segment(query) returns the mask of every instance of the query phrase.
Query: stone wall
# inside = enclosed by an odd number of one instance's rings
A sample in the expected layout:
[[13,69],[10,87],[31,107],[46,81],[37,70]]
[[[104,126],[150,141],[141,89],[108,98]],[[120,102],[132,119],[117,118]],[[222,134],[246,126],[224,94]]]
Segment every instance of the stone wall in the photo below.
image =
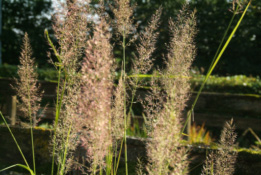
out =
[[[49,143],[51,134],[51,130],[41,129],[39,128],[34,130],[35,146],[35,150],[37,170],[38,173],[43,173],[48,174],[49,171],[50,173],[51,161],[50,147]],[[6,127],[0,125],[0,164],[5,164],[3,165],[9,166],[13,164],[20,163],[24,164],[23,160],[9,132]],[[236,166],[236,171],[235,175],[256,175],[261,174],[261,151],[257,152],[252,151],[247,151],[239,151]],[[140,158],[144,161],[146,161],[146,145],[147,139],[140,139],[133,137],[128,137],[127,141],[128,145],[128,160],[130,164],[135,164],[137,158]],[[190,157],[190,162],[191,175],[196,175],[200,173],[201,169],[202,163],[205,160],[206,154],[211,150],[207,147],[193,147],[188,145]],[[30,129],[26,128],[12,127],[12,130],[25,156],[28,160],[32,166],[32,159],[30,135]],[[124,150],[121,156],[121,161],[124,162]],[[80,150],[81,154],[85,151],[81,151]],[[194,167],[199,166],[196,168]]]

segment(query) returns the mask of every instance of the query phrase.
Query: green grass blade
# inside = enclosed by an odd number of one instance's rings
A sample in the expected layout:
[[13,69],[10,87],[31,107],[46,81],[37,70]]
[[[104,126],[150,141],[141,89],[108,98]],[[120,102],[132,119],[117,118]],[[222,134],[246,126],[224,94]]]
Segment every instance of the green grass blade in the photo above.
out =
[[123,146],[124,139],[122,139],[119,153],[118,158],[117,164],[114,172],[115,172],[115,175],[117,174],[118,169],[120,161],[121,154]]
[[15,164],[13,165],[12,165],[8,167],[1,170],[0,171],[1,172],[2,172],[15,167],[20,167],[24,169],[25,169],[30,172],[31,175],[35,175],[33,171],[27,166],[20,164]]
[[56,129],[58,122],[59,114],[58,110],[59,112],[58,108],[59,104],[59,91],[61,75],[61,67],[59,67],[58,74],[58,81],[57,90],[56,105],[56,112],[55,119],[54,130],[54,134],[53,138],[54,140],[52,154],[52,164],[51,175],[53,175],[54,169],[54,159],[55,155],[56,141]]
[[[190,109],[189,116],[187,117],[191,118],[191,116],[192,112],[190,112],[193,111],[195,106],[202,91],[209,77],[213,71],[220,59],[230,42],[232,38],[237,30],[243,19],[251,3],[251,0],[250,0],[243,13],[237,23],[237,24],[231,33],[229,37],[221,50],[213,64],[206,76],[202,84],[192,105],[192,106],[191,110]],[[183,129],[182,133],[183,132],[185,127],[187,126],[185,124]]]
[[[34,173],[36,174],[35,158],[35,152],[34,145],[33,130],[33,124],[31,110],[31,103],[29,103],[28,109],[30,121],[30,127],[31,143],[32,149],[33,165]],[[30,93],[31,95],[30,90],[32,88],[28,87],[27,90],[28,91],[27,94],[28,92],[29,101],[32,101],[30,100],[31,98]]]
[[46,28],[44,32],[44,33],[48,41],[48,42],[52,48],[55,54],[55,55],[57,58],[60,64],[62,62],[60,56],[57,51],[54,45],[49,36],[48,30]]
[[231,26],[237,13],[239,9],[239,5],[237,5],[237,7],[233,14],[233,15],[225,32],[221,41],[217,50],[213,59],[207,72],[209,72],[215,61],[225,40],[226,37]]
[[68,131],[66,140],[64,153],[63,156],[63,161],[61,167],[61,174],[63,174],[65,169],[65,166],[67,154],[69,142],[69,137],[71,133],[71,131],[72,123],[71,123]]
[[21,149],[16,139],[11,130],[4,117],[2,114],[1,110],[0,113],[0,114],[3,120],[11,135],[20,153],[27,167],[30,169],[30,167]]
[[124,145],[125,159],[125,163],[126,175],[128,175],[128,166],[127,149],[127,141],[126,137],[127,127],[127,111],[126,102],[127,104],[126,99],[127,99],[126,94],[127,93],[126,90],[126,39],[125,32],[124,30],[122,35],[123,37],[122,45],[123,51],[123,63],[124,81],[123,85],[124,89]]
[[112,175],[113,173],[113,166],[112,168],[113,160],[113,151],[111,145],[109,148],[109,151],[107,155],[106,156],[106,175]]

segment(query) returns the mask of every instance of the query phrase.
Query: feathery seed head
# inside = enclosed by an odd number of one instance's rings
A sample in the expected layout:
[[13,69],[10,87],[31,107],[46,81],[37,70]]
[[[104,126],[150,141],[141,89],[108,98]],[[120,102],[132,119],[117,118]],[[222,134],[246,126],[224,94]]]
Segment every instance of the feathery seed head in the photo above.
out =
[[124,99],[124,95],[123,78],[121,74],[118,84],[118,85],[115,91],[114,96],[113,104],[112,109],[112,135],[115,140],[119,140],[123,138],[124,132],[124,102],[123,104]]
[[236,133],[234,132],[235,128],[235,126],[233,123],[233,119],[232,119],[228,122],[226,122],[221,134],[220,141],[220,146],[219,144],[220,149],[216,151],[213,151],[208,155],[202,170],[202,175],[213,175],[211,174],[220,175],[232,175],[234,172],[235,168],[235,164],[237,156],[237,152],[233,151],[233,149],[235,145]]
[[29,38],[27,33],[25,33],[22,49],[21,55],[19,59],[21,65],[19,66],[18,67],[18,73],[19,79],[16,79],[16,87],[13,87],[16,91],[19,98],[20,98],[21,102],[19,105],[20,108],[26,117],[31,118],[33,122],[34,127],[37,123],[36,118],[37,114],[40,108],[41,97],[42,97],[43,92],[40,91],[39,85],[37,85],[37,76],[35,63],[33,58],[32,57],[32,50],[30,44]]
[[154,123],[153,128],[149,135],[152,139],[147,146],[149,160],[150,164],[146,166],[149,174],[171,174],[176,175],[188,173],[187,169],[188,165],[187,156],[187,151],[181,144],[182,139],[180,134],[182,126],[181,119],[181,115],[188,97],[189,83],[184,77],[188,76],[191,63],[195,56],[195,47],[194,43],[195,29],[195,18],[194,14],[187,11],[185,6],[178,16],[176,22],[170,21],[171,40],[169,46],[169,53],[167,56],[167,69],[160,74],[162,78],[160,84],[162,84],[164,93],[159,96],[159,91],[156,93],[157,101],[162,103],[161,107],[158,111],[149,113],[154,114]]
[[111,73],[113,61],[111,56],[112,54],[112,48],[110,42],[111,35],[108,31],[109,27],[105,20],[101,20],[101,22],[95,26],[94,34],[92,39],[87,42],[86,55],[83,64],[81,72],[82,72],[82,84],[81,97],[79,105],[80,113],[80,117],[78,123],[79,132],[83,133],[81,136],[82,146],[84,146],[87,150],[88,161],[92,164],[92,167],[104,167],[104,159],[109,149],[112,144],[112,140],[110,132],[111,114],[111,104],[112,86],[113,86]]
[[141,32],[139,37],[140,43],[136,46],[138,54],[139,55],[135,57],[133,69],[134,74],[145,74],[150,70],[153,65],[153,60],[151,57],[151,56],[155,49],[155,44],[159,33],[155,31],[157,29],[162,11],[162,10],[161,6],[152,17],[148,25],[144,30],[145,31]]
[[81,0],[75,0],[71,1],[67,1],[64,5],[61,1],[58,7],[62,10],[55,14],[54,19],[53,29],[55,33],[55,37],[57,38],[60,48],[59,49],[59,54],[62,61],[62,65],[65,69],[69,70],[73,69],[77,69],[77,65],[84,54],[84,49],[86,46],[86,42],[87,38],[88,30],[87,26],[89,22],[87,18],[90,11],[88,3]]
[[119,35],[126,36],[132,32],[133,28],[133,22],[132,18],[133,14],[133,8],[130,4],[130,0],[116,0],[114,1],[115,5],[112,10],[114,14],[115,17],[116,29],[117,30]]

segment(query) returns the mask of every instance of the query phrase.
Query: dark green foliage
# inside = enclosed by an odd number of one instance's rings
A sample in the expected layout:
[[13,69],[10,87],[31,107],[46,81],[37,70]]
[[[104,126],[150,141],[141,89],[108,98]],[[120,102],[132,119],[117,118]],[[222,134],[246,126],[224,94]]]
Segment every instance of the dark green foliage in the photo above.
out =
[[27,32],[30,38],[31,43],[33,51],[33,57],[35,57],[38,64],[42,66],[46,64],[47,56],[46,52],[47,52],[49,47],[44,37],[44,28],[51,28],[51,20],[48,18],[51,18],[50,14],[51,8],[51,0],[3,0],[2,3],[3,27],[1,39],[2,41],[2,49],[3,63],[14,64],[18,64],[21,48],[20,48],[22,41],[25,32]]
[[[261,1],[253,1],[248,12],[239,29],[236,33],[229,46],[225,52],[223,56],[214,73],[221,75],[234,74],[261,75],[261,68],[260,70],[261,62],[260,58],[261,56],[261,49],[260,51],[261,43],[260,39],[261,35],[261,22],[259,17],[261,12]],[[195,65],[199,67],[204,67],[205,71],[207,71],[207,68],[211,62],[219,43],[232,15],[229,9],[233,6],[225,0],[214,1],[202,0],[195,0],[191,3],[193,7],[197,8],[198,13],[197,13],[199,33],[196,39],[198,50],[198,56],[196,60]],[[236,25],[234,21],[232,28]],[[236,20],[238,19],[240,15],[237,15]]]
[[7,78],[17,77],[16,78],[18,77],[17,70],[18,70],[17,66],[7,65],[9,64],[4,64],[0,66],[0,77]]
[[[247,94],[261,94],[261,81],[259,77],[248,77],[244,75],[237,75],[235,76],[228,76],[222,77],[214,76],[210,76],[203,90],[203,92],[216,92],[226,93]],[[199,87],[202,83],[205,77],[206,76],[200,75],[195,75],[191,80],[192,89],[195,91],[198,91]]]
[[[17,71],[17,66],[5,64],[4,64],[0,66],[0,78],[18,78]],[[52,80],[57,81],[58,77],[57,71],[53,69],[37,69],[38,79],[40,80],[44,80],[48,81]]]
[[[33,49],[33,55],[40,66],[45,66],[47,58],[46,53],[49,47],[43,34],[45,27],[50,31],[52,20],[41,14],[50,14],[51,10],[51,0],[4,0],[2,5],[3,15],[3,29],[2,42],[3,62],[10,64],[17,64],[20,50],[20,46],[24,32],[27,31],[29,35]],[[253,1],[247,14],[239,29],[230,44],[213,73],[220,75],[230,75],[243,74],[256,76],[261,74],[261,24],[260,16],[261,14],[261,1]],[[232,15],[231,9],[232,5],[225,0],[191,0],[191,9],[197,8],[198,33],[196,40],[198,51],[197,57],[194,66],[201,68],[202,72],[206,73],[214,55]],[[138,31],[142,30],[150,17],[160,5],[164,8],[159,29],[160,35],[156,47],[157,49],[153,55],[156,59],[156,66],[164,67],[162,55],[167,53],[166,44],[169,38],[168,31],[168,23],[169,17],[175,17],[185,0],[138,0],[132,2],[137,4],[137,9],[134,13],[135,17],[134,22],[139,24]],[[127,63],[129,63],[129,69],[134,53],[134,45],[127,48]],[[114,53],[116,58],[121,58],[121,54],[116,47]],[[237,15],[232,27],[233,28],[240,15]],[[113,17],[111,11],[107,12]],[[104,1],[108,3],[113,1]]]
[[[247,14],[239,29],[236,33],[229,46],[222,57],[220,62],[217,66],[213,73],[220,75],[234,75],[238,74],[255,75],[261,75],[261,49],[261,21],[259,16],[261,15],[261,1],[253,1]],[[194,63],[194,66],[201,68],[202,72],[206,73],[218,46],[226,29],[233,14],[231,11],[232,4],[225,0],[192,0],[190,7],[192,9],[196,8],[197,12],[198,34],[196,38],[196,42],[198,53]],[[161,5],[163,6],[162,22],[160,28],[160,32],[161,34],[156,48],[158,48],[154,54],[155,57],[159,58],[156,63],[159,65],[163,65],[162,60],[162,53],[166,53],[166,47],[165,43],[168,43],[168,21],[169,17],[175,17],[175,15],[181,7],[184,2],[183,0],[176,1],[170,0],[138,0],[137,3],[137,10],[135,13],[135,20],[142,22],[140,25],[140,30],[145,23],[150,15]],[[236,16],[236,17],[230,31],[235,27],[237,21],[240,16],[240,14]]]
[[[239,75],[235,76],[227,76],[223,77],[215,76],[210,76],[209,80],[207,82],[203,91],[208,92],[217,92],[228,93],[249,94],[257,94],[261,95],[261,81],[259,77],[249,77],[242,75]],[[0,78],[11,78],[16,77],[17,79],[17,66],[7,65],[9,64],[5,64],[0,66]],[[57,81],[57,71],[53,69],[39,69],[38,67],[37,71],[39,80],[43,80],[50,81],[50,80]],[[193,75],[193,78],[191,79],[191,83],[193,91],[197,91],[202,83],[205,77],[206,76],[200,75]],[[142,78],[145,80],[150,82],[150,78]],[[144,89],[146,89],[146,82],[144,82]],[[137,108],[138,106],[134,107]]]

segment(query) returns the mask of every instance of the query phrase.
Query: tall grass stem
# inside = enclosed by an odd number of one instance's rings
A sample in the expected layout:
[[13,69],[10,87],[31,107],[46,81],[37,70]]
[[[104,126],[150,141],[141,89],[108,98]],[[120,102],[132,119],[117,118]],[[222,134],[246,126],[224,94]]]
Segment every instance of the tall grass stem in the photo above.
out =
[[[230,35],[226,42],[219,53],[212,66],[209,70],[202,84],[192,105],[191,109],[188,113],[188,117],[189,117],[187,120],[191,118],[192,112],[193,111],[195,106],[202,91],[208,79],[216,66],[220,59],[230,42],[232,38],[237,30],[243,19],[252,1],[253,0],[250,0],[245,8],[243,13],[237,23]],[[188,122],[186,122],[183,128],[182,132],[184,132],[185,127]],[[189,122],[191,122],[190,119]]]
[[11,135],[20,153],[27,167],[30,169],[30,167],[21,149],[14,135],[13,134],[13,133],[10,128],[5,119],[1,111],[0,110],[0,114],[5,124],[9,131],[9,132]]
[[218,53],[219,53],[222,46],[228,33],[229,29],[230,29],[236,15],[239,9],[239,5],[237,5],[237,7],[235,11],[234,10],[233,15],[225,32],[222,39],[216,52],[214,57],[213,58],[209,68],[207,72],[208,73],[213,65],[218,55]]
[[126,95],[127,91],[126,93],[126,38],[124,30],[122,35],[123,37],[122,48],[123,46],[123,64],[124,80],[124,84],[123,82],[124,90],[124,146],[125,150],[124,148],[125,154],[125,163],[126,175],[128,175],[128,167],[127,150],[127,141],[126,137],[127,127],[127,114],[126,99],[127,101]]
[[[35,161],[34,146],[33,130],[33,123],[32,119],[31,106],[31,101],[30,90],[29,83],[27,83],[28,87],[27,88],[28,100],[29,98],[28,102],[29,100],[28,106],[29,110],[28,108],[30,123],[30,127],[31,143],[32,148],[33,164],[34,172],[36,175]],[[27,80],[28,82],[28,77]]]

